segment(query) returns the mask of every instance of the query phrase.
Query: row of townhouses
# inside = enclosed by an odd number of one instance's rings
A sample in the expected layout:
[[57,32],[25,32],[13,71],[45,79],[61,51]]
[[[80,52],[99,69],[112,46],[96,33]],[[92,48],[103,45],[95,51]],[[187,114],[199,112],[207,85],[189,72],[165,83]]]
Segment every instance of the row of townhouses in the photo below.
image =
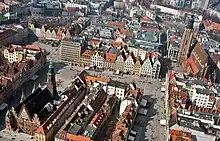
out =
[[134,74],[140,76],[140,75],[155,78],[159,78],[161,66],[159,55],[156,51],[151,53],[141,48],[130,47],[126,50],[131,51],[131,53],[124,53],[126,52],[124,49],[120,50],[120,47],[111,47],[105,52],[96,50],[96,51],[87,49],[82,51],[81,48],[81,44],[76,42],[68,41],[62,41],[61,46],[61,52],[60,54],[61,60],[72,63],[72,65],[76,65],[98,69],[104,69],[117,71],[123,73],[127,73]]

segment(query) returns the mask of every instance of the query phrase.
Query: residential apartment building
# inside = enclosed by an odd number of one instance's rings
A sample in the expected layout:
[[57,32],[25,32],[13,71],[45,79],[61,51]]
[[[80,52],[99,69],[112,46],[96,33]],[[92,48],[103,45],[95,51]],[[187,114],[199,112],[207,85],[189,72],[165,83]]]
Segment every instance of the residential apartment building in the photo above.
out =
[[119,81],[110,80],[107,87],[107,94],[111,95],[115,94],[120,100],[124,99],[126,91],[127,91],[128,87],[129,87],[127,83],[117,82]]
[[90,63],[91,66],[96,68],[99,69],[103,69],[104,65],[104,59],[103,55],[99,52],[96,52],[91,56],[90,61],[91,65]]
[[135,64],[134,63],[133,74],[139,76],[140,75],[141,65],[140,61],[138,59]]
[[12,47],[8,49],[5,49],[4,52],[4,56],[8,61],[10,63],[17,62],[21,62],[23,60],[24,56],[23,48],[21,46],[19,47],[14,48]]
[[124,57],[123,59],[122,55],[119,55],[116,60],[115,65],[115,70],[117,71],[118,70],[120,72],[124,72]]
[[197,105],[195,106],[209,108],[213,108],[215,101],[215,97],[214,92],[208,89],[200,88],[195,88],[195,91],[193,91],[193,95],[192,100]]
[[206,84],[201,81],[197,80],[198,81],[194,81],[190,82],[192,81],[187,82],[185,87],[184,88],[189,91],[189,95],[191,100],[196,106],[200,107],[209,108],[213,108],[214,104],[216,101],[215,93],[211,90],[209,89],[207,84]]
[[152,70],[152,78],[158,79],[160,74],[161,64],[159,60],[158,59],[153,63]]
[[168,58],[170,58],[172,62],[177,62],[179,50],[179,47],[174,46],[170,46],[168,50]]
[[117,48],[113,47],[114,48],[110,48],[105,54],[104,68],[107,69],[111,70],[115,70],[115,63],[117,56]]
[[126,73],[130,73],[133,74],[134,62],[133,58],[131,58],[133,57],[129,55],[125,61],[124,64],[124,71],[122,72]]
[[9,48],[5,49],[4,52],[4,57],[9,60],[7,61],[10,63],[16,62],[20,62],[26,57],[33,53],[35,53],[33,54],[39,53],[43,50],[40,47],[32,45],[23,46],[17,45],[10,45]]
[[80,63],[81,46],[81,44],[80,43],[66,40],[62,40],[61,44],[60,57],[61,60],[72,64],[73,65],[79,65]]
[[142,65],[140,69],[140,75],[148,77],[151,77],[152,76],[152,72],[153,68],[151,63],[150,58],[147,58]]
[[87,65],[87,67],[90,66],[90,59],[93,54],[93,51],[91,50],[86,50],[81,54],[80,58],[80,62],[81,66],[82,66],[86,67]]

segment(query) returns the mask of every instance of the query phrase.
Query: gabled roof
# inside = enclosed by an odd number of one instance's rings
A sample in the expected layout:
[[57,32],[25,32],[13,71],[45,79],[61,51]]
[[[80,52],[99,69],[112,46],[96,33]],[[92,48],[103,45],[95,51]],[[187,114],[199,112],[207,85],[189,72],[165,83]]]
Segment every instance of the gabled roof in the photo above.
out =
[[96,81],[100,81],[106,83],[110,81],[109,79],[102,77],[88,76],[86,76],[86,83],[93,82],[94,83]]
[[[34,114],[38,114],[41,112],[41,111],[47,103],[51,102],[52,98],[50,93],[48,89],[46,88],[42,90],[41,88],[38,88],[36,91],[27,98],[15,108],[15,110],[17,113],[19,117],[22,109],[23,111],[23,108],[25,108],[27,113],[29,114],[30,118],[33,118]],[[42,117],[39,115],[38,116],[38,117],[40,120],[40,121],[45,117]]]
[[185,68],[186,68],[190,67],[194,75],[196,75],[199,71],[199,70],[194,61],[192,57],[190,57],[186,60],[185,64]]
[[88,57],[92,56],[93,52],[92,50],[85,50],[82,54],[82,56]]

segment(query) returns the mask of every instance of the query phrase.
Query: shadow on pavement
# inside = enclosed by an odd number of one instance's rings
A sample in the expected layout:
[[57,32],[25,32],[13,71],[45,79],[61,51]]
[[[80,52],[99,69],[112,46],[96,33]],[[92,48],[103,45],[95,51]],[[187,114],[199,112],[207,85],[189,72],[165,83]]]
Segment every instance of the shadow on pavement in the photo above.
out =
[[[26,98],[30,95],[31,95],[35,84],[35,90],[39,85],[40,84],[42,86],[46,85],[47,78],[48,66],[49,63],[47,63],[45,68],[41,67],[43,68],[36,73],[36,75],[39,77],[34,81],[30,80],[24,83],[21,87],[22,88],[23,88],[24,95],[22,97],[22,89],[18,89],[16,92],[16,94],[8,103],[8,107],[4,111],[0,111],[0,130],[4,129],[5,119],[4,120],[7,110],[7,109],[11,109],[11,107],[16,107],[22,100],[20,99],[24,99]],[[67,66],[67,65],[62,62],[54,62],[54,66],[55,72],[57,72],[64,67]]]
[[147,132],[147,129],[146,128],[149,124],[150,126],[149,121],[150,121],[154,118],[153,115],[154,117],[157,113],[157,109],[154,109],[154,105],[157,101],[157,99],[155,98],[151,98],[154,96],[150,95],[144,95],[143,98],[148,100],[149,104],[147,108],[146,109],[148,110],[148,114],[146,115],[144,115],[138,114],[134,122],[132,129],[133,130],[137,132],[136,139],[136,141],[144,141],[148,140],[145,138],[147,137],[145,133]]

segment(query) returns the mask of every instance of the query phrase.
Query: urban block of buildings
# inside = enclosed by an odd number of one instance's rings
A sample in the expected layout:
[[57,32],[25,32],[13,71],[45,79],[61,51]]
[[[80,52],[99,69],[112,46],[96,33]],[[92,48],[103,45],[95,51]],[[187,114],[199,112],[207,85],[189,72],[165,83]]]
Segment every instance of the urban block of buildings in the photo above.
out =
[[[89,75],[85,70],[74,78],[68,87],[63,91],[61,95],[58,95],[56,88],[56,84],[54,68],[52,62],[50,62],[49,67],[47,85],[36,88],[30,96],[25,99],[16,107],[9,110],[8,111],[5,117],[6,129],[11,130],[17,130],[34,136],[37,141],[46,141],[55,140],[60,141],[75,140],[79,141],[84,140],[90,141],[99,138],[107,139],[110,138],[118,138],[119,140],[123,140],[127,138],[126,134],[129,133],[132,122],[131,122],[138,108],[138,105],[143,94],[143,90],[135,87],[132,83],[128,84],[115,81],[108,78],[98,77]],[[113,117],[119,115],[119,120],[114,121],[116,126],[112,126],[109,131],[104,133],[103,131],[109,123]],[[119,133],[123,131],[123,137]],[[39,102],[38,103],[39,99],[44,99]],[[119,106],[120,109],[114,109]],[[118,104],[120,100],[122,104]],[[118,114],[114,112],[118,110]],[[126,125],[124,121],[128,122]]]
[[33,45],[19,46],[21,45],[9,45],[9,47],[5,49],[4,49],[3,53],[4,57],[8,63],[5,70],[4,74],[0,76],[0,98],[1,103],[7,102],[13,97],[16,95],[16,90],[19,90],[22,84],[32,78],[35,74],[38,71],[43,67],[46,62],[46,55],[45,51],[41,48],[37,46]]

